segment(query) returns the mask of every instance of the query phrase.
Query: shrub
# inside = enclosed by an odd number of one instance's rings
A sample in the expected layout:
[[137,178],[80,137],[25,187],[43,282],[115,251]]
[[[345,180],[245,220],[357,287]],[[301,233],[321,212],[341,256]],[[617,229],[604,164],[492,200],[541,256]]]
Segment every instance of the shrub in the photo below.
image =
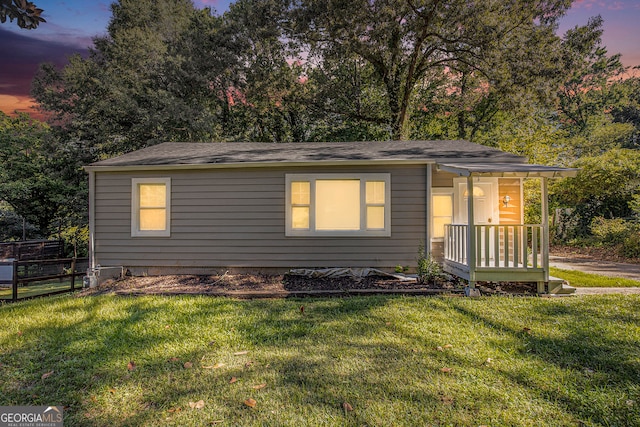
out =
[[437,278],[442,277],[442,269],[438,263],[434,260],[431,254],[426,255],[425,250],[423,245],[420,245],[418,251],[418,265],[417,269],[418,281],[421,283],[425,283],[433,281]]
[[610,219],[606,219],[602,217],[596,217],[591,221],[590,228],[591,233],[602,241],[602,243],[606,243],[615,244],[622,243],[632,230],[633,228],[633,224],[628,222],[621,218]]
[[88,224],[83,226],[70,226],[61,230],[58,237],[64,241],[66,246],[72,248],[74,257],[84,257],[88,256],[89,236]]
[[636,229],[634,233],[633,231],[628,237],[624,239],[620,248],[620,255],[627,258],[640,258],[640,231]]
[[633,215],[634,216],[638,219],[640,219],[640,194],[635,194],[630,202],[628,203]]

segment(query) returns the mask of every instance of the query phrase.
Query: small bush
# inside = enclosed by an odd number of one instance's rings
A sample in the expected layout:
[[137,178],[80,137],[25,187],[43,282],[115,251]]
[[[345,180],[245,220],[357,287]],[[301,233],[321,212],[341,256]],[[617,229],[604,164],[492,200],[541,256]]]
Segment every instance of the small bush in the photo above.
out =
[[640,194],[637,194],[633,195],[632,200],[628,202],[629,208],[631,209],[633,216],[634,216],[638,219],[640,219]]
[[621,218],[610,219],[606,219],[602,217],[595,217],[591,222],[590,227],[591,233],[602,241],[602,243],[606,243],[615,244],[622,243],[632,230],[633,228],[633,224],[628,222]]
[[436,262],[430,254],[426,255],[425,250],[423,245],[420,245],[418,251],[418,266],[417,270],[418,280],[420,283],[424,283],[431,282],[438,278],[442,276],[442,269],[440,265]]
[[640,258],[640,231],[636,230],[637,231],[631,233],[623,242],[620,248],[620,255],[626,258]]

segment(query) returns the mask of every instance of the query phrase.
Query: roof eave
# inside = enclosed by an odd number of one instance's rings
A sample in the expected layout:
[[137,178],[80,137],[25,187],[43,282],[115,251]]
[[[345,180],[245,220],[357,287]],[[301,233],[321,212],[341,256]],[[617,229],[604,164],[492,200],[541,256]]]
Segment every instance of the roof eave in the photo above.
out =
[[322,166],[352,166],[356,165],[360,166],[367,165],[419,165],[436,164],[434,160],[335,160],[331,161],[277,162],[255,162],[221,163],[185,164],[132,165],[88,165],[83,168],[88,172],[92,171],[97,172],[134,171],[157,171],[180,170],[227,169],[254,168],[295,167]]
[[569,168],[557,168],[551,167],[539,169],[541,165],[533,165],[527,170],[527,164],[518,164],[519,167],[512,170],[471,170],[462,166],[457,166],[442,164],[438,163],[438,170],[449,172],[465,177],[496,177],[541,178],[556,178],[575,177],[579,169]]

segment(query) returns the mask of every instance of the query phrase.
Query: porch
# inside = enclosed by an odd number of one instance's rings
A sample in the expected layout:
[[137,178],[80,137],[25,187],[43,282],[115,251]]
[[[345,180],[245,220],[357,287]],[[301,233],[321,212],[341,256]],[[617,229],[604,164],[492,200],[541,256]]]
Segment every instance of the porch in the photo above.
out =
[[[439,164],[438,170],[456,174],[452,191],[454,203],[451,224],[443,224],[443,270],[467,281],[472,289],[477,282],[536,282],[538,293],[557,293],[562,287],[562,281],[549,276],[549,228],[547,180],[551,178],[575,176],[577,170],[519,163],[492,163],[486,164],[475,163],[471,164]],[[540,184],[540,224],[527,224],[523,222],[525,201],[522,180],[526,178],[536,178]],[[502,183],[507,181],[510,185],[503,188]],[[504,188],[512,192],[510,197]]]
[[[444,270],[470,282],[472,288],[476,282],[484,281],[499,282],[503,281],[536,282],[538,292],[543,293],[549,281],[549,268],[548,245],[544,244],[544,230],[542,224],[474,225],[475,232],[470,234],[468,225],[464,224],[445,225],[444,254]],[[469,246],[469,234],[475,235]]]

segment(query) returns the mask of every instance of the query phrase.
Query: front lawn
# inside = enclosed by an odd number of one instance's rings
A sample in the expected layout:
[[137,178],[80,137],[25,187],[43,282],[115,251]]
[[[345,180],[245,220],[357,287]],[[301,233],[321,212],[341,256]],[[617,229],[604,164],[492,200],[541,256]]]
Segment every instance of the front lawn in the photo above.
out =
[[0,306],[0,405],[65,405],[65,426],[145,425],[149,426],[262,425],[281,426],[330,425],[377,426],[456,425],[471,426],[557,426],[640,425],[640,296],[603,296],[557,299],[492,297],[476,299],[453,297],[365,297],[338,299],[267,300],[242,301],[207,297],[83,297],[64,296]]
[[552,267],[550,267],[550,272],[551,276],[561,278],[568,281],[571,286],[578,287],[640,287],[640,281],[623,278],[585,273],[580,271],[560,269]]

